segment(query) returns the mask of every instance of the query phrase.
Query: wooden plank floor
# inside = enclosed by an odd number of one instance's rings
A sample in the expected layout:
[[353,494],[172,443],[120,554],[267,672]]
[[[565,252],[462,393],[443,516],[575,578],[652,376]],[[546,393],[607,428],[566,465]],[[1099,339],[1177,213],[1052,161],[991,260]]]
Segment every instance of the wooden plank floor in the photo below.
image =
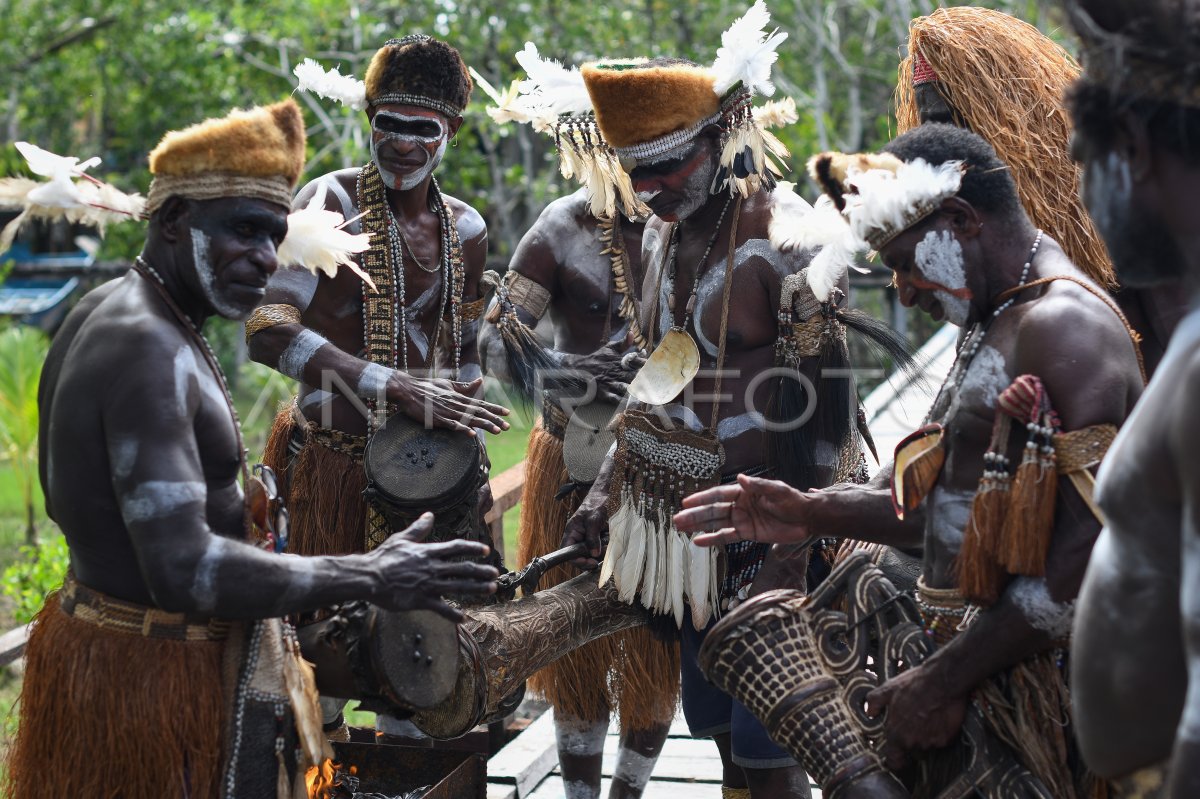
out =
[[[567,799],[558,769],[551,710],[540,718],[489,761],[489,782],[488,799]],[[690,736],[680,715],[673,722],[668,739],[644,794],[644,799],[720,799],[721,763],[714,744],[708,740],[695,740]],[[604,747],[601,797],[607,797],[618,746],[618,735],[614,724],[609,731]],[[822,799],[819,789],[814,785],[812,789],[814,799]]]

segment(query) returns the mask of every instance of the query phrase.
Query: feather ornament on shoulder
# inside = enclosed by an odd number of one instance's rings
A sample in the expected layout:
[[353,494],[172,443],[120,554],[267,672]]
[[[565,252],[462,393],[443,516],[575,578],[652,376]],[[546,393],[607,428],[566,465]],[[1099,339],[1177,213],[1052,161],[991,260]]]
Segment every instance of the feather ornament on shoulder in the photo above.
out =
[[362,279],[374,292],[379,292],[372,279],[353,259],[353,255],[365,251],[370,245],[370,233],[352,234],[343,229],[347,223],[342,214],[325,208],[327,186],[322,182],[310,202],[303,208],[288,214],[288,233],[276,252],[280,267],[303,266],[314,274],[323,273],[331,278],[335,276],[340,265],[346,266]]
[[305,58],[302,62],[296,65],[293,72],[298,81],[297,90],[309,92],[325,99],[335,101],[357,111],[365,110],[367,104],[365,83],[349,75],[341,75],[337,67],[327,70],[313,59]]
[[789,35],[777,29],[768,34],[765,30],[770,23],[770,15],[763,0],[758,0],[751,8],[722,34],[722,42],[711,68],[714,75],[714,91],[721,97],[740,81],[752,93],[771,96],[776,88],[770,79],[771,69],[778,57],[777,48]]
[[127,194],[108,184],[86,174],[86,170],[99,164],[101,159],[95,157],[82,161],[74,157],[60,156],[26,142],[16,142],[15,146],[27,161],[30,171],[49,180],[42,182],[22,177],[0,179],[0,207],[21,211],[0,233],[0,253],[8,250],[21,227],[31,219],[58,220],[96,226],[102,235],[108,224],[141,218],[145,205],[145,199],[137,194]]

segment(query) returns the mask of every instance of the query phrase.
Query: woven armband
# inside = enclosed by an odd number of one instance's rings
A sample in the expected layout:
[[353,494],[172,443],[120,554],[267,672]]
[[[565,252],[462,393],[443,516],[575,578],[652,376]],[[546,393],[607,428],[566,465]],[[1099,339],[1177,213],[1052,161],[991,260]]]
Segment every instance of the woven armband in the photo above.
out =
[[541,319],[548,307],[551,297],[550,293],[545,287],[513,270],[509,270],[504,276],[503,284],[513,305],[521,307],[531,314],[534,319]]
[[245,338],[247,342],[257,333],[274,326],[285,324],[301,324],[301,312],[296,306],[285,304],[271,304],[257,307],[245,323]]
[[1054,435],[1053,440],[1058,474],[1064,475],[1085,470],[1100,463],[1111,445],[1117,433],[1116,426],[1109,424],[1095,425],[1078,430]]

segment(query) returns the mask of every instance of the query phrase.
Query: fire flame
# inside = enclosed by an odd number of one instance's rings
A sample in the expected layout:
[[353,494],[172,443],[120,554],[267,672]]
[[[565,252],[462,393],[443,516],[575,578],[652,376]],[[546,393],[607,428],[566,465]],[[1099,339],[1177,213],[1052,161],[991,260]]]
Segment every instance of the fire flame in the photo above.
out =
[[[333,790],[341,784],[338,776],[343,770],[342,764],[327,757],[321,764],[309,767],[305,775],[306,788],[309,799],[335,799],[336,795]],[[357,773],[357,766],[351,766],[347,772],[352,775]]]

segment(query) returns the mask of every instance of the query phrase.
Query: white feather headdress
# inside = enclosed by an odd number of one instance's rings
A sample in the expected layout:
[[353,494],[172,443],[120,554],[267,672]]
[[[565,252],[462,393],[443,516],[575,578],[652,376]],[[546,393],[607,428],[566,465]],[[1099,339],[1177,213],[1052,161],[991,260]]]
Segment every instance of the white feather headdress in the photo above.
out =
[[50,179],[42,182],[20,177],[0,179],[0,208],[20,209],[21,213],[0,232],[0,253],[8,250],[22,225],[32,219],[63,219],[69,222],[95,225],[102,233],[111,222],[139,219],[146,205],[142,195],[123,193],[112,186],[86,174],[86,170],[100,164],[100,158],[94,157],[81,162],[78,158],[57,155],[26,142],[16,142],[15,146],[27,162],[31,172]]
[[353,259],[353,255],[365,251],[370,245],[370,233],[352,234],[343,229],[349,223],[340,212],[326,210],[327,185],[322,181],[317,191],[305,207],[289,214],[287,234],[277,251],[277,259],[281,267],[303,266],[315,275],[319,272],[333,278],[336,274],[339,266],[346,266],[367,283],[374,292],[378,290],[372,279]]
[[777,48],[789,35],[776,29],[769,34],[764,31],[770,21],[770,15],[763,0],[757,0],[751,8],[722,34],[722,44],[711,67],[714,77],[714,90],[720,97],[740,82],[752,93],[770,97],[776,88],[770,78],[772,67],[778,57]]
[[768,237],[773,247],[783,252],[816,249],[807,269],[808,284],[817,300],[823,303],[829,300],[832,290],[851,269],[862,272],[871,271],[858,266],[856,256],[868,249],[867,244],[855,235],[830,198],[823,194],[811,209],[804,213],[774,213],[768,228]]
[[962,161],[948,161],[935,166],[920,158],[905,162],[889,154],[862,154],[822,153],[809,160],[809,171],[849,224],[852,233],[877,251],[895,237],[936,210],[945,199],[955,195],[961,187],[963,168]]

